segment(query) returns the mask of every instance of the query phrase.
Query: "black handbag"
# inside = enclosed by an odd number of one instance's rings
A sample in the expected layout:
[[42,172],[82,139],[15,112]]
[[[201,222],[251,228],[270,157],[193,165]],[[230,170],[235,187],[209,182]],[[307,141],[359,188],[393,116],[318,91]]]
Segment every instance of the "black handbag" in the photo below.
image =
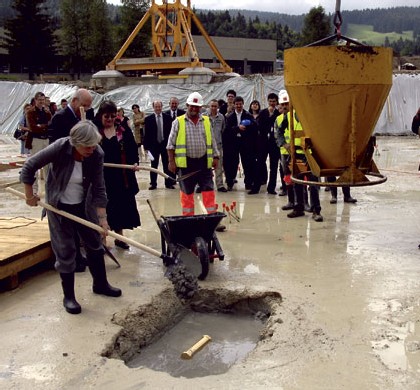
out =
[[13,136],[15,139],[19,139],[21,138],[23,134],[21,130],[20,129],[16,129],[13,135]]

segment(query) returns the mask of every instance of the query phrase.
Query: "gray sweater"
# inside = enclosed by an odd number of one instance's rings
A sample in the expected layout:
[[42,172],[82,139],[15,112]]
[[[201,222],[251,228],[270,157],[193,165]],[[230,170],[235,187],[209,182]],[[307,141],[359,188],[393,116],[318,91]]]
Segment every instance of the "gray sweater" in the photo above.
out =
[[[72,173],[75,162],[73,155],[73,147],[70,143],[69,136],[58,140],[44,149],[40,151],[26,161],[21,172],[21,181],[25,184],[34,184],[36,171],[48,164],[50,164],[46,185],[46,202],[55,207],[57,206],[61,196],[66,188]],[[86,203],[87,208],[96,207],[106,208],[107,203],[107,199],[103,174],[103,167],[104,153],[99,145],[92,155],[82,161],[84,200],[89,199]]]

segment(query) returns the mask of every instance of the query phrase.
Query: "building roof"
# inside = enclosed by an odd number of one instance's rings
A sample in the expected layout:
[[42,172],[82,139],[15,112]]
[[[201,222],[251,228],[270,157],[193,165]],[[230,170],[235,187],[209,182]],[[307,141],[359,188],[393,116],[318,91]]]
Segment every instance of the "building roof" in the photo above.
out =
[[[245,58],[249,61],[259,61],[276,62],[276,40],[255,39],[224,37],[211,37],[211,38],[225,60],[244,60]],[[200,59],[210,59],[216,57],[203,36],[194,35],[193,40]]]

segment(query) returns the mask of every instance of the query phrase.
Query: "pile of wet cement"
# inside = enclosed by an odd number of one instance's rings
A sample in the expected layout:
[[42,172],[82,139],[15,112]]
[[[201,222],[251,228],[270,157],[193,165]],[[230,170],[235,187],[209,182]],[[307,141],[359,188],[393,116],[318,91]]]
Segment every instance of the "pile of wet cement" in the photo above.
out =
[[191,299],[199,289],[197,278],[192,274],[188,271],[184,264],[179,263],[169,266],[165,274],[166,277],[172,282],[176,296],[180,299]]

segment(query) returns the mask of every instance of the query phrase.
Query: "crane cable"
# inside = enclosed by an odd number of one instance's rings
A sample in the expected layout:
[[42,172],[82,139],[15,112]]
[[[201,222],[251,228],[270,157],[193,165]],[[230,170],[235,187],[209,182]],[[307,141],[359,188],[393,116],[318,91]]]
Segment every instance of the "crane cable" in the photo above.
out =
[[335,33],[337,37],[337,41],[341,39],[341,30],[342,18],[340,9],[341,7],[341,0],[336,0],[336,4],[334,20],[333,21],[335,28]]

